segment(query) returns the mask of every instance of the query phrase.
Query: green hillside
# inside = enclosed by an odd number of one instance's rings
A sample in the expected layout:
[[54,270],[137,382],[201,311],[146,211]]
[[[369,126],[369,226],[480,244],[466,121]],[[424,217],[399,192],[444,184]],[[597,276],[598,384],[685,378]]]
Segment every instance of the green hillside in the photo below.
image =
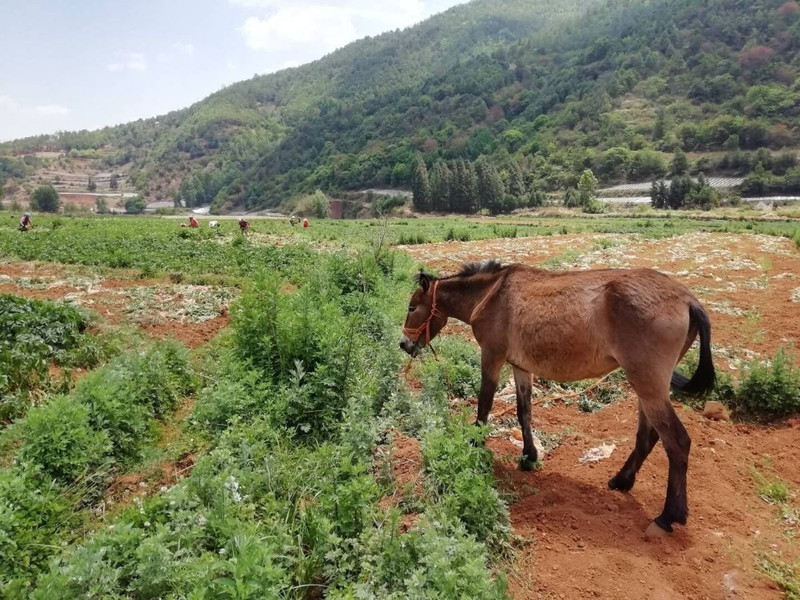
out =
[[463,169],[498,175],[504,189],[515,187],[513,202],[533,202],[539,193],[573,187],[586,167],[605,183],[666,175],[675,151],[694,153],[692,168],[710,174],[755,173],[750,191],[763,192],[793,188],[794,152],[775,153],[794,148],[800,110],[797,82],[800,41],[800,10],[796,2],[776,0],[612,0],[601,2],[570,0],[479,0],[444,12],[412,28],[358,41],[314,63],[237,83],[182,111],[105,130],[26,139],[0,145],[0,153],[55,149],[93,158],[105,168],[125,169],[130,181],[154,199],[180,198],[187,205],[213,202],[216,209],[272,207],[317,188],[332,192],[380,186],[410,186],[415,158],[420,154],[431,174],[442,161],[464,160]]

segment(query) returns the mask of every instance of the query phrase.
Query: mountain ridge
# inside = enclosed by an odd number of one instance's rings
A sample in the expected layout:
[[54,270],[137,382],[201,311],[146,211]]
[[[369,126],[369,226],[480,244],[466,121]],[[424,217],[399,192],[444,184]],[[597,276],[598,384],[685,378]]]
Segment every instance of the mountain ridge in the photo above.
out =
[[[431,167],[439,160],[490,158],[505,177],[520,166],[529,188],[551,191],[574,185],[583,168],[593,168],[603,183],[666,175],[673,152],[729,153],[728,163],[704,156],[696,169],[723,172],[752,170],[780,148],[791,148],[798,125],[798,3],[756,0],[745,10],[734,0],[630,0],[538,2],[480,0],[450,9],[410,28],[359,40],[309,64],[233,84],[186,108],[161,117],[92,132],[68,133],[58,139],[61,149],[89,153],[110,144],[115,150],[104,153],[103,166],[124,168],[132,184],[156,198],[172,197],[189,205],[213,203],[220,212],[233,207],[253,209],[275,206],[318,187],[330,192],[378,186],[409,186],[416,154]],[[27,148],[19,141],[0,145],[0,152]]]

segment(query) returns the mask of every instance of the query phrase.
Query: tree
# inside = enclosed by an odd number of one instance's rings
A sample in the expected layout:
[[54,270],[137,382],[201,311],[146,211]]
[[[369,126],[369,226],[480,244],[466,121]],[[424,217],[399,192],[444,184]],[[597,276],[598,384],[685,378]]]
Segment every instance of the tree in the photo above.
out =
[[117,190],[119,186],[119,179],[118,175],[115,173],[110,176],[109,185],[110,189],[113,190]]
[[432,195],[431,210],[443,212],[449,210],[450,204],[452,174],[445,161],[437,161],[434,165],[430,180]]
[[109,211],[106,199],[99,195],[96,199],[96,214],[107,214]]
[[507,187],[509,193],[517,204],[521,203],[527,192],[522,170],[516,160],[512,160],[509,166]]
[[651,205],[653,208],[662,209],[668,208],[668,189],[666,183],[662,180],[652,182],[650,195],[651,199]]
[[90,192],[95,192],[97,188],[97,184],[92,176],[89,176],[87,186],[87,190]]
[[479,203],[477,183],[477,175],[473,163],[466,161],[464,168],[463,190],[464,192],[464,208],[463,212],[466,214],[472,214],[478,211],[479,207]]
[[577,188],[568,188],[566,191],[563,202],[565,207],[570,208],[574,208],[580,206]]
[[413,203],[415,208],[420,212],[429,212],[432,207],[432,192],[426,165],[421,156],[416,156],[412,171],[412,183]]
[[596,193],[598,181],[590,169],[583,170],[583,172],[578,183],[578,202],[580,206],[585,207],[589,205],[596,197]]
[[655,124],[654,125],[652,137],[653,137],[653,141],[658,141],[664,138],[664,137],[667,132],[667,119],[666,112],[663,108],[659,108],[657,111]]
[[54,187],[50,184],[39,186],[33,193],[31,199],[32,207],[36,210],[43,212],[57,213],[60,207],[60,199]]
[[689,169],[689,165],[688,158],[684,151],[680,149],[677,149],[674,155],[670,168],[672,175],[683,175],[687,173]]
[[496,169],[485,157],[481,157],[476,163],[477,187],[480,206],[489,210],[491,214],[498,214],[502,212],[506,209],[505,202],[505,190],[501,179]]
[[136,195],[127,199],[124,204],[125,209],[126,213],[131,214],[139,214],[143,213],[146,207],[146,202],[144,198],[140,195]]
[[324,193],[320,190],[316,190],[310,198],[309,207],[311,210],[311,214],[316,218],[321,219],[330,218],[331,210],[330,203]]

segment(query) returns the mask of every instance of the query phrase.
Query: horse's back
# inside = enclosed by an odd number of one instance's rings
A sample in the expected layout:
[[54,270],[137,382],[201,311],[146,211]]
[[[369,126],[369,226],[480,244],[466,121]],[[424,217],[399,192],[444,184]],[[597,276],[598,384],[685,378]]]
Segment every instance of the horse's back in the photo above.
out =
[[688,328],[688,305],[694,297],[684,286],[667,276],[652,269],[611,269],[555,272],[513,267],[509,272],[505,284],[509,351],[515,361],[527,361],[534,371],[555,379],[572,379],[574,371],[582,371],[580,377],[589,377],[615,367],[624,354],[685,338]]

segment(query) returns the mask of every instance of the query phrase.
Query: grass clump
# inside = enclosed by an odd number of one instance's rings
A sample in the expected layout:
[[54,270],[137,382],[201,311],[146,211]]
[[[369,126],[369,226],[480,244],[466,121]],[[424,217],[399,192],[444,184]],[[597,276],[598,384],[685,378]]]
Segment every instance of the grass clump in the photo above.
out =
[[779,586],[783,593],[786,600],[800,600],[800,565],[792,565],[776,558],[766,555],[762,555],[757,562],[759,568],[765,575]]

